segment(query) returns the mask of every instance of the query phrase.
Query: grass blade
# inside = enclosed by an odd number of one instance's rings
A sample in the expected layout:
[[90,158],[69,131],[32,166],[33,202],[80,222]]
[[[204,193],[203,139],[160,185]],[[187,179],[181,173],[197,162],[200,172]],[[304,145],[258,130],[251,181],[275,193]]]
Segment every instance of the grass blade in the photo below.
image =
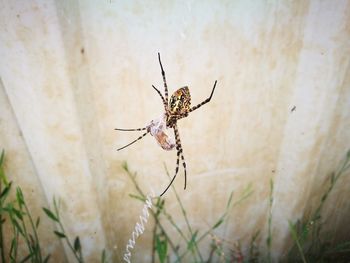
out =
[[289,226],[290,232],[292,236],[292,237],[296,244],[298,249],[303,262],[303,263],[307,263],[307,262],[304,255],[303,250],[300,244],[298,236],[295,228],[293,224],[289,221]]
[[40,222],[40,217],[38,217],[36,221],[35,227],[37,228],[35,229],[38,229]]
[[224,221],[223,217],[222,219],[221,217],[216,224],[211,228],[214,229],[220,226]]
[[197,230],[192,236],[190,242],[189,240],[187,248],[192,251],[195,247],[196,245],[196,239],[198,232]]
[[81,250],[81,246],[79,237],[76,237],[75,241],[74,242],[74,249],[77,253],[78,252]]
[[167,253],[167,243],[166,239],[160,239],[159,235],[157,235],[156,240],[156,250],[158,254],[160,262],[160,263],[164,263],[166,259]]
[[55,230],[54,233],[60,238],[66,238],[66,235],[63,233]]
[[2,165],[4,160],[5,152],[4,150],[1,151],[0,160],[0,168]]
[[8,195],[11,188],[12,182],[10,182],[7,186],[5,186],[4,190],[1,192],[0,197],[0,201],[1,199],[5,200]]
[[58,218],[57,218],[55,214],[54,216],[54,213],[48,209],[44,207],[43,208],[43,209],[47,216],[53,220],[57,222],[59,222]]
[[101,263],[105,263],[106,261],[106,254],[105,249],[103,249],[101,257]]

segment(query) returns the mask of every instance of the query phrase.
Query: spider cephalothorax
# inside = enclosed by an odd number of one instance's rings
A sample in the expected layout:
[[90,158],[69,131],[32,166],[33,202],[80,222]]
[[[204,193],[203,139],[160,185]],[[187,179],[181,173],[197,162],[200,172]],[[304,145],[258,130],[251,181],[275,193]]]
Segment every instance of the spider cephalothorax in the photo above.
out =
[[[177,158],[175,174],[166,189],[162,192],[161,196],[167,191],[175,179],[179,169],[179,161],[181,156],[185,179],[184,188],[185,190],[187,178],[186,171],[186,166],[179,134],[177,126],[177,121],[188,116],[189,113],[197,109],[210,101],[214,92],[217,82],[215,81],[210,97],[205,100],[201,103],[191,108],[191,95],[187,86],[181,88],[175,91],[170,98],[170,101],[168,98],[168,90],[165,75],[159,53],[158,54],[158,58],[161,69],[161,73],[163,78],[165,98],[162,94],[156,87],[152,85],[161,98],[164,106],[164,113],[160,119],[150,121],[150,124],[143,128],[131,129],[121,129],[117,128],[114,130],[125,131],[140,131],[145,130],[146,132],[135,140],[128,144],[118,149],[118,151],[123,149],[141,139],[149,133],[153,136],[164,150],[171,150],[176,146],[177,154]],[[174,130],[175,140],[175,145],[166,131],[171,128]]]

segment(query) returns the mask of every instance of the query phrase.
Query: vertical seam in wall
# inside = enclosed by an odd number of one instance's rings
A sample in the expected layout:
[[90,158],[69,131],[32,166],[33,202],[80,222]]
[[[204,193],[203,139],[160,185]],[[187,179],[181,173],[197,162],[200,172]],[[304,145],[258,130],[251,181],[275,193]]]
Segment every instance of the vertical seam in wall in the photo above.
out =
[[[0,89],[2,89],[5,96],[5,100],[7,101],[10,108],[11,115],[12,115],[15,120],[16,125],[21,133],[23,138],[22,140],[24,144],[27,153],[37,178],[40,184],[41,190],[44,194],[46,201],[47,205],[51,206],[50,205],[49,201],[46,194],[46,191],[44,191],[44,187],[40,177],[38,173],[38,170],[35,163],[30,150],[28,146],[27,142],[25,138],[25,134],[23,132],[17,117],[16,112],[12,105],[11,101],[1,77],[0,75]],[[63,239],[59,239],[59,243],[61,244],[61,249],[65,250],[64,249],[64,246]],[[66,253],[64,253],[65,261],[68,262],[68,259]],[[54,230],[55,228],[55,223],[51,222],[51,224],[53,227]]]
[[[0,87],[4,92],[5,96],[5,100],[9,102],[8,103],[10,106],[10,111],[14,118],[16,123],[16,125],[23,136],[23,139],[26,150],[29,156],[31,162],[33,166],[35,173],[39,179],[40,184],[43,191],[44,188],[39,176],[38,175],[38,171],[34,161],[33,160],[32,155],[30,151],[26,141],[24,137],[25,136],[22,131],[22,129],[19,122],[17,117],[16,112],[13,107],[11,101],[1,77],[0,78]],[[47,200],[47,197],[46,198]]]

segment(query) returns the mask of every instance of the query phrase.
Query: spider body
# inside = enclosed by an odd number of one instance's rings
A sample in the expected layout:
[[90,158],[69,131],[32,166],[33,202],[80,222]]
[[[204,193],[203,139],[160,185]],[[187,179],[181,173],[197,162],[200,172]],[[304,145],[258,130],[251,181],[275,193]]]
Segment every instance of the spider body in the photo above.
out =
[[[117,128],[114,130],[125,131],[140,131],[145,130],[146,132],[135,140],[128,144],[118,149],[118,151],[127,147],[141,139],[149,133],[153,136],[164,150],[171,150],[176,146],[177,156],[175,174],[166,188],[160,196],[162,196],[169,188],[175,179],[179,169],[179,163],[181,158],[184,171],[185,182],[184,185],[184,189],[186,189],[187,176],[185,159],[183,153],[179,132],[177,126],[177,121],[188,116],[189,113],[197,109],[210,101],[214,92],[217,82],[215,81],[210,97],[194,107],[191,107],[191,95],[187,86],[181,88],[177,90],[171,95],[170,99],[168,99],[168,89],[164,72],[159,53],[157,53],[164,85],[164,96],[156,87],[152,85],[162,100],[164,107],[164,113],[160,119],[156,120],[152,120],[150,124],[143,128],[131,129],[123,129]],[[174,129],[175,143],[170,138],[167,133],[167,129]]]
[[174,93],[171,97],[169,103],[169,110],[170,114],[179,115],[189,114],[191,103],[191,97],[188,86],[181,88],[174,92]]
[[190,111],[191,101],[191,96],[189,90],[190,89],[186,86],[175,91],[171,97],[170,98],[168,107],[167,118],[167,127],[172,128],[176,125],[177,120],[186,116],[187,116]]

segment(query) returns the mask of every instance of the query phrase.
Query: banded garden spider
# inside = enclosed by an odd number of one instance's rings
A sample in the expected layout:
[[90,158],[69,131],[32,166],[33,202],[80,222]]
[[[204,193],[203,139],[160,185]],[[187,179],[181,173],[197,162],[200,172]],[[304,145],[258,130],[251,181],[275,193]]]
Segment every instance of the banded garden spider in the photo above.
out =
[[154,136],[162,148],[166,150],[172,150],[175,146],[168,137],[165,130],[169,128],[173,128],[176,142],[177,157],[175,173],[169,184],[160,196],[163,196],[172,184],[178,174],[179,166],[179,160],[181,156],[185,179],[184,186],[186,190],[187,178],[186,164],[184,156],[179,133],[177,125],[177,121],[188,116],[189,113],[197,109],[210,101],[214,92],[217,83],[217,79],[215,82],[210,95],[207,99],[195,106],[191,108],[191,95],[187,86],[181,88],[175,91],[168,101],[168,89],[164,70],[161,62],[160,53],[158,53],[158,58],[161,70],[164,85],[165,94],[164,98],[162,94],[153,84],[152,86],[161,98],[163,103],[165,112],[161,120],[155,121],[151,121],[151,123],[145,127],[133,129],[123,129],[117,128],[114,130],[123,131],[141,131],[146,130],[146,132],[130,143],[116,150],[119,151],[131,145],[144,137],[149,133]]

